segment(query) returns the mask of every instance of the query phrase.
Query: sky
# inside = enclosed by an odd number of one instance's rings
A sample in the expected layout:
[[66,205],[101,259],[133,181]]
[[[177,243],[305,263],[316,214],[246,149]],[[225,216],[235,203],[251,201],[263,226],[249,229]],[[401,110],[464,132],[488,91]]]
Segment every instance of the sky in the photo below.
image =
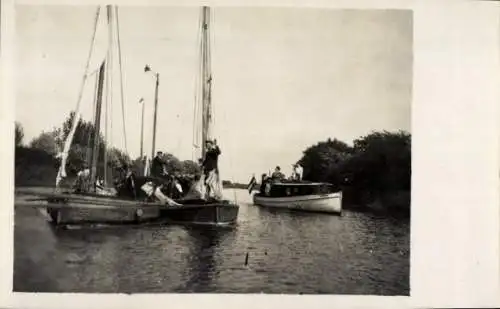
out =
[[[260,174],[281,166],[285,173],[290,173],[292,164],[299,160],[307,147],[330,138],[337,138],[348,143],[375,130],[411,130],[412,72],[413,57],[412,34],[412,11],[396,10],[354,10],[287,8],[244,8],[214,7],[212,11],[212,52],[214,133],[222,152],[219,162],[223,178],[247,183],[253,173]],[[193,112],[198,61],[198,30],[200,7],[119,7],[120,37],[122,58],[127,151],[133,157],[138,157],[140,150],[141,97],[145,102],[145,152],[151,153],[154,92],[154,76],[143,71],[147,63],[160,76],[156,148],[171,153],[182,160],[193,159]],[[75,109],[89,51],[97,6],[19,5],[16,9],[17,52],[16,119],[23,125],[26,143],[41,133],[60,126],[70,111]],[[111,69],[113,94],[108,107],[110,118],[106,127],[108,143],[125,151],[120,94],[118,56],[114,53]],[[81,106],[84,120],[91,120],[95,81],[92,75],[84,89]],[[106,29],[103,22],[99,28],[90,69],[95,70],[106,49]]]

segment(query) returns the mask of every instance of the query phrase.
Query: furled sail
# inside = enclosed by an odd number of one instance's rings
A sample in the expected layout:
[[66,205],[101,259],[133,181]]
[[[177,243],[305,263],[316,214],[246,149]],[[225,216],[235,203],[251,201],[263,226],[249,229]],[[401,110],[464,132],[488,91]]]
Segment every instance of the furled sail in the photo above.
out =
[[56,188],[58,187],[63,178],[67,177],[66,168],[67,160],[75,132],[81,117],[81,103],[86,83],[89,77],[98,72],[99,68],[104,61],[108,52],[108,37],[106,11],[104,7],[99,7],[97,10],[94,23],[94,32],[93,32],[91,45],[78,97],[71,129],[65,141],[63,151],[58,155],[61,159],[61,164],[56,179]]
[[[203,159],[207,153],[206,142],[208,140],[214,141],[215,137],[213,133],[213,118],[212,95],[213,78],[211,70],[211,46],[210,33],[211,13],[209,7],[202,7],[200,24],[201,28],[200,63],[200,68],[199,77],[201,80],[199,85],[202,89],[196,89],[201,92],[201,98],[199,98],[201,105],[201,155]],[[203,185],[210,187],[212,189],[208,191],[211,196],[217,199],[222,199],[222,183],[220,175],[220,170],[215,170],[206,175],[203,173],[200,180],[196,185],[197,191],[201,192],[205,190]],[[194,143],[197,144],[197,138]]]

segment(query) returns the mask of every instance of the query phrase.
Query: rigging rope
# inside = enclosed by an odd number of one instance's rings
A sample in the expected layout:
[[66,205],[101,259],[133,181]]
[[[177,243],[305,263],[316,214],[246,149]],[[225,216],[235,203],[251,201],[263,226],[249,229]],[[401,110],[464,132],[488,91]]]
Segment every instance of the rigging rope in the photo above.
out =
[[202,26],[203,20],[200,14],[199,22],[197,30],[197,38],[196,43],[198,51],[198,60],[196,68],[195,81],[194,105],[193,110],[193,145],[192,160],[197,163],[198,155],[197,149],[199,148],[199,114],[201,106],[199,100],[199,94],[201,84],[202,64],[202,44],[201,44]]
[[115,9],[116,25],[117,38],[118,52],[119,61],[120,73],[120,81],[121,97],[122,119],[123,124],[124,144],[126,153],[128,154],[127,139],[126,131],[125,112],[124,97],[123,82],[122,63],[121,46],[119,30],[119,25],[118,8],[116,5]]
[[98,23],[100,12],[100,6],[98,6],[94,22],[94,28],[91,40],[91,45],[87,59],[87,60],[81,85],[80,90],[78,96],[76,109],[78,112],[80,105],[83,94],[84,86],[87,79],[89,75],[88,74],[92,53],[94,49],[95,43],[95,38],[97,30]]

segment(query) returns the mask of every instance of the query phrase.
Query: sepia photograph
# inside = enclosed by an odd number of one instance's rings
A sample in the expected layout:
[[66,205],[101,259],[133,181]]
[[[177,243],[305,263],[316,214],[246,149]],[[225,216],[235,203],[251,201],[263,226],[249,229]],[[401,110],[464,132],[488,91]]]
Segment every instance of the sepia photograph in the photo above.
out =
[[15,158],[13,292],[43,293],[236,293],[410,296],[410,233],[412,160],[411,123],[413,72],[413,10],[276,7],[63,5],[16,5],[15,10]]

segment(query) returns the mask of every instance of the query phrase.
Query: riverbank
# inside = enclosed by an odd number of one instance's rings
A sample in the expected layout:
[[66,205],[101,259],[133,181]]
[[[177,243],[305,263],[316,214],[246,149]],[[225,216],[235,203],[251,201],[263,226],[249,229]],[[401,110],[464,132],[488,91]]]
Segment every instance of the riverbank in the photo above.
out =
[[[386,216],[406,218],[410,218],[411,192],[409,189],[375,190],[358,189],[353,186],[345,185],[337,188],[343,192],[343,209],[359,212],[367,212],[379,215]],[[16,188],[30,187],[51,188],[54,186],[58,170],[59,162],[56,158],[45,151],[31,148],[20,147],[16,147],[15,170],[15,184]],[[247,190],[247,184],[234,183],[227,181],[223,181],[223,189],[230,189]],[[75,178],[74,171],[68,170],[68,177],[62,181],[61,187],[69,188],[73,183]]]
[[[364,204],[359,201],[355,201],[348,195],[353,193],[344,193],[343,210],[346,210],[363,213],[370,213],[382,216],[401,218],[410,218],[409,206],[411,193],[408,191],[390,192],[380,196],[372,198],[372,201]],[[18,183],[16,181],[15,194],[27,191],[35,191],[39,189],[44,189],[53,188],[55,183],[54,179],[42,181],[39,178],[34,181],[26,181]],[[232,186],[228,187],[224,186],[224,190],[235,190],[249,192],[244,188],[240,188]],[[71,181],[67,181],[61,186],[64,188],[70,188]]]

